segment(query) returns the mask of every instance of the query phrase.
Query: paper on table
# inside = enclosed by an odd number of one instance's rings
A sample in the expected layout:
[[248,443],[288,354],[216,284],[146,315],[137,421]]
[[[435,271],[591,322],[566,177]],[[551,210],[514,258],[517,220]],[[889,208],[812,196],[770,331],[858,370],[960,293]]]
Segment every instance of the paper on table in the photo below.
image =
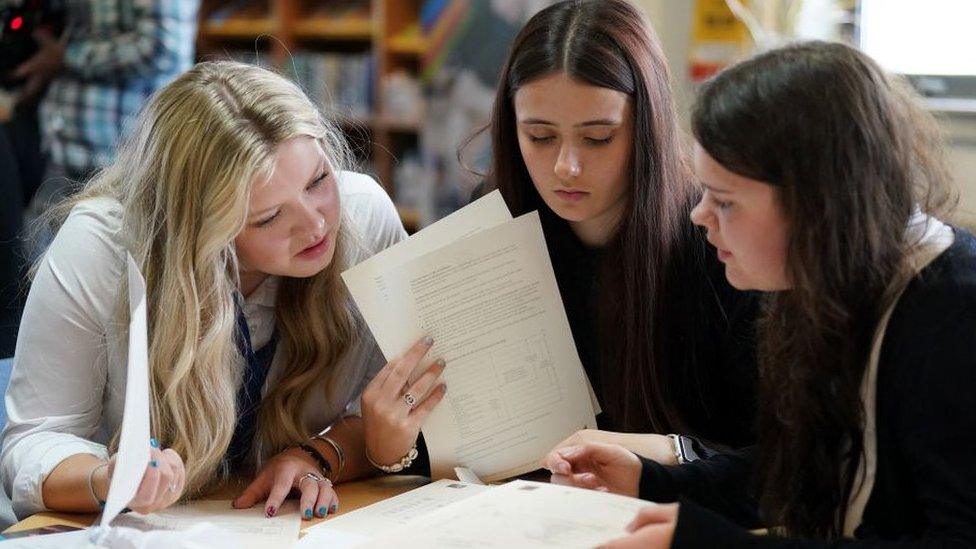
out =
[[558,485],[517,480],[427,514],[401,527],[393,529],[367,541],[362,547],[396,547],[400,549],[437,547],[451,549],[527,547],[593,547],[627,534],[625,528],[640,509],[655,504],[624,496]]
[[131,254],[127,254],[129,312],[130,312],[126,390],[122,423],[112,478],[100,522],[101,527],[107,526],[129,503],[135,495],[141,482],[149,461],[150,449],[150,434],[146,292],[145,282]]
[[384,311],[386,322],[381,326],[370,325],[381,348],[404,349],[424,334],[432,336],[435,342],[429,359],[442,358],[448,363],[443,375],[448,388],[444,401],[429,415],[423,427],[434,478],[448,478],[456,465],[466,466],[486,482],[535,470],[544,454],[576,430],[596,427],[587,383],[556,284],[537,211],[483,231],[403,264],[396,272],[386,274],[387,293]]
[[41,535],[18,538],[0,541],[0,548],[7,549],[59,549],[82,548],[89,547],[89,533],[86,529],[76,531]]
[[298,547],[328,546],[333,548],[344,540],[346,544],[359,542],[393,528],[404,525],[426,513],[439,509],[482,492],[491,488],[484,485],[470,484],[452,480],[443,479],[399,495],[325,521],[306,530]]
[[405,345],[401,344],[402,339],[392,340],[382,335],[398,332],[401,328],[400,319],[387,315],[387,305],[389,301],[388,284],[388,275],[413,258],[432,252],[441,247],[512,219],[499,191],[496,190],[420,231],[409,238],[377,254],[342,273],[343,278],[364,319],[370,327],[382,352],[388,360],[406,350],[414,341],[410,341]]
[[263,507],[257,506],[250,509],[233,509],[230,500],[198,500],[189,503],[170,507],[150,514],[129,513],[119,516],[112,525],[144,530],[185,530],[197,524],[208,523],[220,528],[234,533],[240,541],[239,549],[261,549],[267,547],[287,547],[297,541],[301,526],[301,520],[296,501],[287,499],[274,517],[266,518]]

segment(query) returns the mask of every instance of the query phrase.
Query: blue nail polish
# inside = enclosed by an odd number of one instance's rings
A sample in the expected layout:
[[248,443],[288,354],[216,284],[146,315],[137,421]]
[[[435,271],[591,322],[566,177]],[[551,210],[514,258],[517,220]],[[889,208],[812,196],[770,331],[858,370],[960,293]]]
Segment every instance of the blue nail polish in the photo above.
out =
[[306,509],[304,513],[306,519],[311,519],[313,515],[313,513],[311,509]]
[[158,467],[158,463],[157,460],[151,460],[149,463],[150,466],[154,468]]
[[150,442],[151,447],[155,448],[159,448],[159,443],[157,439],[151,437]]
[[338,504],[336,503],[337,504],[332,504],[330,511],[332,513],[336,513],[338,509]]
[[321,506],[318,510],[318,514],[321,516],[325,516],[326,515],[328,510],[327,509],[325,506]]

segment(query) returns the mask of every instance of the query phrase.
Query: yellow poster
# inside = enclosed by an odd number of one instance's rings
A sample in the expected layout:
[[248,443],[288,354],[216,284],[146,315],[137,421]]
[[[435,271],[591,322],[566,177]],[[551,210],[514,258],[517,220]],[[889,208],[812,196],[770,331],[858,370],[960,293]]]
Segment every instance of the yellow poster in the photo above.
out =
[[[694,82],[703,81],[725,66],[741,58],[748,50],[751,45],[751,39],[746,25],[736,17],[725,0],[695,0],[695,9],[693,17],[692,44],[690,58],[690,76]],[[748,7],[750,0],[739,0],[743,6]]]

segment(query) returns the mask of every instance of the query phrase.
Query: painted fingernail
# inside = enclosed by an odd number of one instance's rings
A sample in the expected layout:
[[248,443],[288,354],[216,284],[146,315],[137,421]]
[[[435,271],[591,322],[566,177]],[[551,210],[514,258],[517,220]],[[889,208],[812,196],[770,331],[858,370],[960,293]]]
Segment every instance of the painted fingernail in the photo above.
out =
[[319,507],[318,512],[319,516],[324,516],[328,513],[328,509],[324,506],[320,506],[322,507]]
[[273,506],[267,508],[266,513],[266,517],[269,518],[274,517],[276,513],[276,508]]
[[330,510],[331,513],[336,513],[338,509],[338,505],[339,504],[335,503],[331,505]]
[[157,460],[151,460],[149,463],[150,466],[154,468],[158,467],[158,463]]
[[437,365],[442,367],[446,366],[446,362],[442,359],[438,359],[435,363]]
[[159,448],[159,443],[157,439],[151,437],[150,442],[151,447],[155,448]]
[[311,509],[306,509],[304,513],[306,519],[311,519],[313,515],[313,513]]
[[428,346],[433,345],[434,341],[432,337],[428,336],[423,339],[423,343]]

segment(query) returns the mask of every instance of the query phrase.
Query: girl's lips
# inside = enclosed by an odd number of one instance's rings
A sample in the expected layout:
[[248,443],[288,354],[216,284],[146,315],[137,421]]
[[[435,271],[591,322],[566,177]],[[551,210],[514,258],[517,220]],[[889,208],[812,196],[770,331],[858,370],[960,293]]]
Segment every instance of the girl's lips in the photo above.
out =
[[558,197],[568,201],[577,201],[581,200],[589,195],[589,193],[584,191],[566,190],[556,190],[555,193]]
[[323,254],[327,250],[329,239],[327,234],[317,243],[304,249],[296,255],[299,257],[306,259],[313,259]]
[[722,262],[726,261],[732,257],[732,254],[729,252],[721,249],[717,249],[718,257]]

